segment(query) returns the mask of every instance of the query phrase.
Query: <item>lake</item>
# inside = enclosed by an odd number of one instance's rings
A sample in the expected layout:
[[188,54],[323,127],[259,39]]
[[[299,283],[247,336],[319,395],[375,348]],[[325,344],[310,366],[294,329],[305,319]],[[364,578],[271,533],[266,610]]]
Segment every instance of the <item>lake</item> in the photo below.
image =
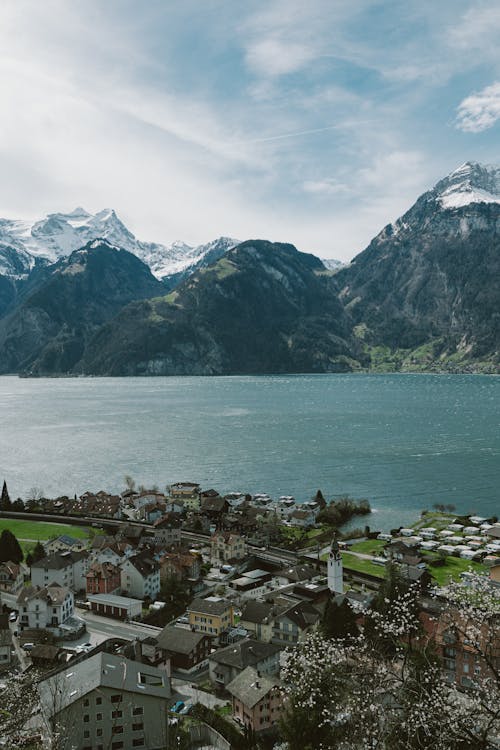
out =
[[486,516],[499,513],[500,461],[500,378],[493,376],[453,375],[389,375],[353,374],[280,376],[33,379],[0,376],[0,480],[6,479],[11,497],[24,496],[35,486],[48,496],[80,494],[86,490],[122,491],[126,473],[146,486],[191,480],[220,491],[268,492],[272,496],[293,495],[300,501],[308,499],[320,488],[327,499],[343,493],[368,498],[375,513],[359,522],[383,529],[413,521],[422,508],[431,508],[434,503],[454,504],[458,511],[472,511]]

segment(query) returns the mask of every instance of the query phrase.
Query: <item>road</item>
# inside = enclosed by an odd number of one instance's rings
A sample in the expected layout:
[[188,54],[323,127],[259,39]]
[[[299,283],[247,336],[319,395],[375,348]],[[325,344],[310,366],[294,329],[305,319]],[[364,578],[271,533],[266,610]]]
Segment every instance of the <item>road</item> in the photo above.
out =
[[172,687],[181,697],[187,705],[190,704],[200,703],[212,709],[218,706],[224,706],[228,704],[228,700],[221,699],[216,697],[212,694],[202,690],[182,680],[175,678],[171,679]]
[[141,624],[126,623],[97,615],[84,609],[78,609],[78,613],[86,622],[89,637],[85,636],[79,639],[75,644],[88,641],[96,645],[111,637],[115,637],[122,638],[126,640],[132,640],[158,634],[163,629],[152,626]]

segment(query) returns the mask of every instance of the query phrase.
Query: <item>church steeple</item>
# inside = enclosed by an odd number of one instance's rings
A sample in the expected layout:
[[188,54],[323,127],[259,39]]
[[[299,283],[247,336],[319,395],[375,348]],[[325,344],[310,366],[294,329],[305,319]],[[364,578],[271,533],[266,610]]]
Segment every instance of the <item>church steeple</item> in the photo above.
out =
[[327,567],[328,587],[332,593],[343,593],[343,568],[341,551],[335,535],[332,541],[328,558]]

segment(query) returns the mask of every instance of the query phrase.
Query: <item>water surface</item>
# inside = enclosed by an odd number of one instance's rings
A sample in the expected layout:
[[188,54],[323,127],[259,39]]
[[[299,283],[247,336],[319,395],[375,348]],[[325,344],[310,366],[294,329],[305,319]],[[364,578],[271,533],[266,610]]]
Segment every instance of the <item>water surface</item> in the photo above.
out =
[[500,460],[500,378],[491,376],[441,375],[355,375],[329,375],[154,378],[36,379],[0,378],[0,480],[6,479],[12,497],[25,496],[33,486],[43,490],[47,496],[103,489],[114,491],[124,488],[123,475],[131,474],[139,484],[164,486],[174,481],[193,480],[223,492],[235,490],[293,495],[302,502],[321,488],[327,498],[343,493],[368,498],[377,513],[367,522],[380,529],[411,522],[423,507],[452,502],[461,511],[473,511],[486,516],[499,512]]

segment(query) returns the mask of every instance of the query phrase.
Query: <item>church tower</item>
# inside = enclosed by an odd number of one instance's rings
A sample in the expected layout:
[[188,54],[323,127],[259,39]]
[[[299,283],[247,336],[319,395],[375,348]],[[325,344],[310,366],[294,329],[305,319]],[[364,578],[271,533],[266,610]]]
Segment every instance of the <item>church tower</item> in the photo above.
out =
[[327,569],[328,587],[332,593],[343,593],[343,569],[342,558],[339,546],[335,537],[333,538],[328,558]]

